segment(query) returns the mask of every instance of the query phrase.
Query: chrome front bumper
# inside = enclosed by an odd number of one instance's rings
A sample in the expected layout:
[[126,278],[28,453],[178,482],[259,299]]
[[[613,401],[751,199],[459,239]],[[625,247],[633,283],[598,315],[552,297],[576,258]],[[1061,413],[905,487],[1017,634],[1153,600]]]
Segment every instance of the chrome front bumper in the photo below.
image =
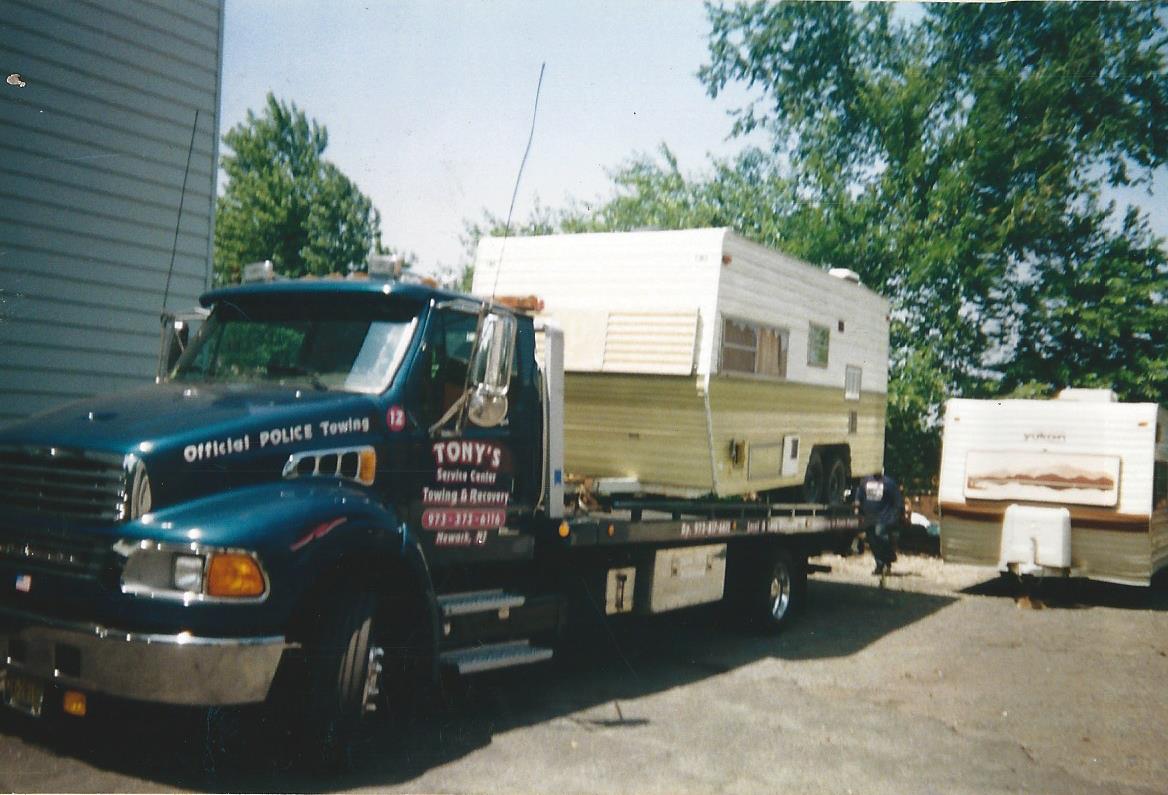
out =
[[97,625],[57,622],[9,610],[0,610],[0,667],[64,687],[151,702],[182,705],[233,705],[262,702],[266,698],[284,650],[289,647],[283,636],[232,638],[215,638],[178,634],[145,634],[121,631]]

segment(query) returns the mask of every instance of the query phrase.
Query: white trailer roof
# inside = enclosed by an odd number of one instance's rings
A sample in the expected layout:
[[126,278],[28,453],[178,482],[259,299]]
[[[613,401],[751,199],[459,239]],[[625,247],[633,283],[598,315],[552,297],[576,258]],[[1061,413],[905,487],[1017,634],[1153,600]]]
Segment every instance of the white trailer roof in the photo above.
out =
[[[544,315],[556,319],[565,330],[565,366],[571,370],[701,375],[716,371],[722,316],[789,329],[791,350],[789,378],[810,383],[843,384],[845,365],[864,367],[864,390],[885,392],[887,380],[887,301],[863,286],[829,275],[826,271],[746,240],[725,227],[683,230],[600,233],[481,239],[476,256],[472,292],[479,296],[537,294],[545,303]],[[833,334],[829,368],[810,368],[805,364],[807,339],[811,322],[829,327]]]

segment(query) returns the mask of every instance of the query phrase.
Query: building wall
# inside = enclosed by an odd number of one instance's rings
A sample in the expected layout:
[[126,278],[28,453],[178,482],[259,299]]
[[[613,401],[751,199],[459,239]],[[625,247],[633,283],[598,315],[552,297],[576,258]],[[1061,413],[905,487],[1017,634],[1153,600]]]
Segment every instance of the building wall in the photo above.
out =
[[[156,367],[160,314],[169,279],[168,308],[188,308],[209,285],[219,120],[224,0],[74,0],[52,3],[0,0],[0,259],[0,423],[32,414],[68,400],[127,388],[151,381]],[[16,73],[24,85],[12,85],[5,79]]]

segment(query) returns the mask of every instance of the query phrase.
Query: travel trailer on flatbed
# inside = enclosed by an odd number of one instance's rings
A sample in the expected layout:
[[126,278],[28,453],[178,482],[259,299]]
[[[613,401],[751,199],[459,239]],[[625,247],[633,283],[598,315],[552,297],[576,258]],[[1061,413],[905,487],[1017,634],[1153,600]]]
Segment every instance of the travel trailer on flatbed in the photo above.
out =
[[557,323],[565,332],[565,469],[570,477],[587,480],[601,493],[653,493],[688,497],[706,494],[726,497],[796,486],[807,503],[839,499],[851,477],[877,471],[882,463],[888,369],[888,301],[865,287],[851,270],[823,270],[752,242],[725,228],[562,235],[482,240],[478,248],[472,292],[478,295],[535,293],[545,302],[539,316]]
[[1067,389],[1051,400],[951,400],[946,404],[939,492],[942,558],[949,562],[988,565],[1020,575],[1071,576],[1144,586],[1168,563],[1168,411],[1152,403],[1120,403],[1110,390]]

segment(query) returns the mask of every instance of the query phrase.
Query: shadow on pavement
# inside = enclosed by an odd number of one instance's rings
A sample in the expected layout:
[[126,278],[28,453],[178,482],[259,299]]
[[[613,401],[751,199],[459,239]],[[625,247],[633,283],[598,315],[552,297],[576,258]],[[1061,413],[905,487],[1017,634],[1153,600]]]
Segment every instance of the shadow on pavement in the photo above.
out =
[[[808,611],[778,636],[747,635],[716,605],[610,625],[545,665],[484,674],[458,682],[444,703],[403,725],[375,724],[356,745],[351,773],[329,778],[308,776],[292,767],[286,754],[275,754],[261,742],[238,769],[224,769],[207,747],[205,717],[196,711],[122,705],[108,715],[63,725],[70,731],[57,731],[65,718],[46,724],[8,715],[0,719],[0,730],[100,769],[130,776],[158,786],[211,791],[331,791],[362,787],[390,787],[406,783],[434,767],[449,763],[490,744],[495,734],[557,719],[610,728],[645,724],[645,720],[625,718],[620,702],[696,682],[766,659],[801,661],[850,656],[885,636],[947,606],[956,599],[811,578]],[[603,705],[612,705],[609,717],[582,719],[576,714]]]
[[1067,609],[1085,609],[1100,607],[1122,609],[1168,611],[1168,568],[1159,572],[1149,587],[1128,586],[1079,578],[1061,579],[1048,578],[1022,582],[1011,576],[998,576],[962,590],[964,594],[1012,599],[1038,608]]

